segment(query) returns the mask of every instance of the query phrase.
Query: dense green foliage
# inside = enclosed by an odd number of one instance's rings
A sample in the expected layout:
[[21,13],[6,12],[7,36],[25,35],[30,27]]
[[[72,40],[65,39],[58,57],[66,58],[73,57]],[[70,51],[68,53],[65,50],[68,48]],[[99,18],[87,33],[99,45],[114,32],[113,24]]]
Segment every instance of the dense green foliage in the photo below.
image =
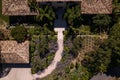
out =
[[64,80],[88,80],[89,78],[89,74],[85,68],[81,66],[80,67],[80,63],[79,66],[77,63],[78,67],[74,69],[74,70],[67,73],[65,78],[62,79]]
[[119,22],[117,23],[111,28],[110,35],[110,44],[112,52],[112,58],[111,65],[112,67],[119,66],[120,64],[120,30],[119,32],[120,28],[120,23]]
[[73,57],[74,58],[75,58],[79,55],[78,54],[82,47],[82,39],[79,37],[75,37],[72,42],[73,44],[73,45],[69,52]]
[[[64,15],[64,17],[67,21],[69,27],[72,27],[70,26],[74,27],[78,27],[82,24],[80,24],[82,20],[81,14],[80,11],[81,13],[80,6],[78,5],[74,5],[76,6],[69,7],[68,6]],[[68,15],[69,15],[69,16],[68,17]]]
[[73,36],[69,37],[66,37],[65,41],[64,42],[64,49],[66,54],[70,54],[71,55],[73,59],[77,57],[79,52],[82,48],[82,43],[83,39],[81,37],[77,36]]
[[96,50],[86,53],[86,55],[83,61],[82,60],[82,65],[87,68],[90,73],[92,76],[97,73],[102,72],[102,73],[107,71],[108,65],[110,64],[111,60],[111,48],[110,50],[108,44],[109,46],[109,44],[108,41],[106,41],[100,44],[98,45],[100,45],[98,49],[98,47],[96,48],[94,49]]
[[89,78],[89,74],[86,68],[83,67],[79,64],[81,63],[72,64],[74,63],[70,62],[78,56],[78,51],[80,51],[82,47],[82,40],[79,36],[77,37],[71,37],[67,38],[64,42],[64,47],[63,56],[61,62],[59,62],[58,66],[54,72],[52,74],[42,80],[47,80],[45,79],[49,78],[49,80],[62,80],[60,79],[65,80],[88,80]]
[[9,22],[9,17],[8,16],[4,16],[2,13],[2,0],[0,0],[0,19],[5,21],[8,22]]
[[[70,32],[72,36],[74,34],[77,35],[87,35],[91,34],[90,26],[84,25],[82,25],[78,28],[71,27],[69,30],[69,34]],[[71,32],[72,30],[72,34]]]
[[14,39],[19,42],[21,42],[25,41],[25,40],[27,37],[27,29],[23,26],[17,26],[11,30],[11,34]]
[[37,10],[38,6],[36,0],[28,0],[28,3],[30,7],[31,11],[33,11]]
[[45,6],[41,8],[37,8],[37,9],[39,13],[40,14],[36,16],[36,21],[42,26],[47,25],[50,30],[53,29],[53,22],[55,19],[56,18],[55,13],[52,7],[47,5],[48,6]]
[[41,30],[41,28],[35,28],[33,29],[28,29],[28,32],[31,36],[30,50],[31,60],[31,65],[32,69],[31,69],[33,74],[40,71],[44,70],[52,61],[54,57],[54,55],[57,50],[57,48],[56,37],[49,34],[49,37],[48,35],[44,35],[44,33],[45,33],[43,28],[42,32],[40,32]]
[[110,16],[108,15],[102,14],[100,14],[93,17],[93,22],[94,26],[99,27],[99,32],[102,33],[100,32],[105,32],[109,31],[109,25],[111,21]]
[[94,51],[87,53],[83,61],[82,60],[82,65],[88,69],[88,70],[91,74],[92,75],[93,75],[100,72],[108,72],[106,71],[115,67],[118,67],[120,64],[120,58],[119,60],[120,56],[120,31],[119,33],[120,28],[120,24],[118,23],[117,23],[114,25],[113,26],[110,31],[110,34],[108,39],[102,42],[100,41],[96,43],[100,45],[99,46],[95,47]]
[[44,58],[49,51],[48,48],[48,40],[47,36],[41,35],[40,34],[39,45],[37,46],[38,50],[38,51],[40,58]]
[[110,31],[110,38],[117,39],[115,40],[120,39],[120,22],[119,22],[115,24],[114,24]]
[[113,21],[116,22],[120,21],[120,1],[118,0],[113,0]]
[[37,26],[34,28],[30,28],[28,29],[28,33],[30,36],[37,35],[54,35],[57,34],[53,31],[49,30],[47,26],[41,27],[42,26]]
[[68,27],[66,33],[67,35],[71,35],[75,34],[76,35],[81,34],[85,34],[100,33],[108,33],[110,29],[112,20],[111,17],[111,15],[105,14],[89,15],[84,15],[79,12],[81,12],[80,7],[79,5],[75,5],[71,7],[68,6],[64,15],[64,17],[67,21],[69,29]]
[[[73,6],[68,6],[66,9],[66,11],[64,15],[64,19],[66,19],[67,23],[69,28],[67,28],[66,35],[80,34],[80,27],[82,23],[82,19],[83,20],[80,12],[81,10],[80,11],[80,6],[79,5],[75,5]],[[68,15],[69,15],[69,16],[68,17]]]

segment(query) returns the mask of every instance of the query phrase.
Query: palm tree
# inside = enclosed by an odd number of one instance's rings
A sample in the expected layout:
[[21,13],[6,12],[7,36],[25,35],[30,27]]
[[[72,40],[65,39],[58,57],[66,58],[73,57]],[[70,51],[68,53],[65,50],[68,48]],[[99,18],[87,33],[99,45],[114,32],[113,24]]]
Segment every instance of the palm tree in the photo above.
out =
[[[69,26],[77,27],[81,25],[82,17],[81,19],[80,6],[78,5],[74,5],[76,6],[71,7],[73,8],[67,7],[66,11],[64,15],[64,17],[67,21]],[[77,24],[77,25],[76,26],[76,24]]]
[[38,5],[36,1],[37,0],[28,0],[28,4],[30,8],[31,11],[36,11],[38,7]]
[[113,21],[118,22],[120,19],[119,15],[120,17],[120,4],[119,0],[113,0],[113,14],[114,16]]
[[56,18],[55,13],[52,7],[50,6],[46,6],[43,8],[37,8],[37,9],[39,13],[40,14],[36,16],[36,21],[40,23],[41,26],[42,24],[42,26],[46,24],[48,24],[50,26],[54,25],[53,24],[54,19]]

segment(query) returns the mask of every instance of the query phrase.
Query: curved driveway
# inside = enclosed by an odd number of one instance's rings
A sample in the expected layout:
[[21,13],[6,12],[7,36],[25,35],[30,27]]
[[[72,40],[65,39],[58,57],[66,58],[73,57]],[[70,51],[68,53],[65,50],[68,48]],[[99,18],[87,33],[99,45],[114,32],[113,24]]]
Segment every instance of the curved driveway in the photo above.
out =
[[59,34],[57,36],[58,40],[57,41],[58,45],[58,49],[55,55],[54,59],[50,65],[43,71],[45,72],[42,72],[39,76],[37,73],[33,75],[31,73],[31,68],[12,68],[9,74],[5,77],[0,79],[1,80],[35,80],[37,78],[42,78],[52,73],[52,71],[56,68],[57,64],[61,59],[62,58],[63,46],[63,38],[64,38],[63,34],[64,28],[56,28],[54,30]]
[[31,73],[31,68],[12,68],[9,74],[5,77],[0,79],[1,80],[33,80],[33,77]]
[[55,55],[54,59],[50,65],[44,70],[45,71],[40,74],[41,75],[35,74],[33,75],[34,79],[37,78],[42,78],[50,74],[51,72],[52,74],[52,71],[56,68],[57,64],[61,59],[62,58],[63,46],[63,34],[64,28],[55,28],[55,31],[58,32],[58,37],[57,35],[58,41],[57,40],[58,44],[58,49]]

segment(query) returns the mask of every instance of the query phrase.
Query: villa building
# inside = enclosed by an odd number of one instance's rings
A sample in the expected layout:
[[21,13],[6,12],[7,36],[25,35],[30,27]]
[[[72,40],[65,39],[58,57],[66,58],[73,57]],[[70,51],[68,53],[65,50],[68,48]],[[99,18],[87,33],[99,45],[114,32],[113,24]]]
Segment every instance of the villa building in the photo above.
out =
[[[81,7],[81,12],[84,14],[108,14],[112,13],[112,0],[36,0],[37,3],[44,3],[48,2],[52,4],[54,6],[59,6],[57,5],[65,6],[67,2],[73,2],[80,3]],[[36,15],[39,13],[36,11],[31,11],[31,10],[28,4],[28,0],[2,0],[2,14],[5,15],[14,16],[19,15],[23,16],[24,15]]]
[[112,12],[112,0],[82,0],[81,4],[81,8],[82,14],[111,14]]
[[28,5],[28,1],[26,0],[2,0],[2,14],[5,15],[13,16],[14,14],[14,16],[17,15],[37,15],[36,12],[34,12],[30,11],[30,9]]
[[29,41],[26,41],[22,43],[18,43],[15,41],[0,41],[0,63],[26,63],[24,64],[29,63]]

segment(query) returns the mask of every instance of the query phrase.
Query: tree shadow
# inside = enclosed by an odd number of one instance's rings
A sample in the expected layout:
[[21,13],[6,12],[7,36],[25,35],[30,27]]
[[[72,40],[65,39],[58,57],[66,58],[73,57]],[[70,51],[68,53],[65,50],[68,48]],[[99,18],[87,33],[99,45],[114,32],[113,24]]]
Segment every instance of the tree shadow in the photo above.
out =
[[116,77],[120,77],[120,66],[118,66],[113,68],[107,69],[109,70],[105,73],[108,75]]

